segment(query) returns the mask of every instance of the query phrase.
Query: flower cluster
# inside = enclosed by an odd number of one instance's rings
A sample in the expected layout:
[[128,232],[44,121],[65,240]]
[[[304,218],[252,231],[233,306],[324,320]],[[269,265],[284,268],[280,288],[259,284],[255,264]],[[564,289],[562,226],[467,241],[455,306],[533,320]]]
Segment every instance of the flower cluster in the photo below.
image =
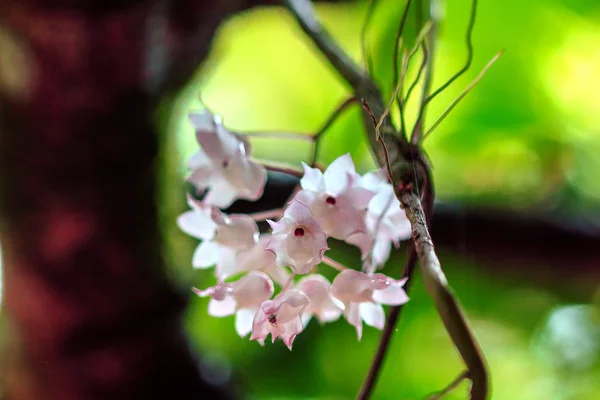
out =
[[[190,115],[200,149],[188,163],[191,173],[188,179],[202,195],[200,201],[188,196],[190,210],[178,217],[178,225],[186,233],[202,241],[194,252],[192,263],[195,268],[210,268],[214,265],[218,284],[204,290],[192,289],[200,297],[210,297],[208,314],[218,317],[234,315],[237,334],[263,344],[269,333],[273,341],[279,336],[291,350],[294,339],[314,316],[321,323],[332,322],[343,316],[354,327],[360,341],[363,323],[382,330],[384,323],[384,305],[400,305],[409,300],[403,288],[405,280],[396,280],[375,271],[383,266],[389,257],[392,246],[409,237],[410,225],[385,175],[380,171],[359,175],[349,154],[339,157],[325,171],[303,164],[304,173],[300,181],[300,189],[288,203],[277,221],[267,220],[271,233],[260,233],[256,221],[250,215],[236,214],[227,215],[221,211],[238,199],[257,200],[262,194],[266,180],[265,167],[250,158],[250,145],[244,136],[227,130],[218,116],[206,110]],[[362,272],[347,268],[325,256],[328,238],[341,240],[360,248],[363,260]],[[333,266],[340,271],[332,282],[317,272],[321,263]],[[275,283],[280,287],[276,295]]]

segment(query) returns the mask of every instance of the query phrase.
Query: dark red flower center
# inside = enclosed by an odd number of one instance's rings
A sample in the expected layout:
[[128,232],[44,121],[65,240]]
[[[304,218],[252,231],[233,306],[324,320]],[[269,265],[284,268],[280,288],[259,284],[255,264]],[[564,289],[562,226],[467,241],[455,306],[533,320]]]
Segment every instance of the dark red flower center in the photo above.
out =
[[330,196],[326,198],[326,202],[331,205],[335,205],[336,203],[336,199],[333,197]]
[[268,317],[268,321],[273,325],[275,325],[277,323],[277,319],[275,314],[269,314]]
[[294,232],[294,235],[298,237],[304,236],[305,232],[303,228],[296,228]]
[[229,163],[229,161],[228,160],[224,160],[222,163],[222,167],[225,168],[227,168]]

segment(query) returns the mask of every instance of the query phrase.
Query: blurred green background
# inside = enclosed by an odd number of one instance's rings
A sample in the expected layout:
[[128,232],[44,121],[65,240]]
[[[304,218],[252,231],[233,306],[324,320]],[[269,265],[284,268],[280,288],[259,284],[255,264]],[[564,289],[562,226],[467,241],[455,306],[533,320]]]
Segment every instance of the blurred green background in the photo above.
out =
[[[598,0],[509,0],[498,2],[481,0],[474,35],[475,57],[472,68],[431,105],[427,119],[430,125],[499,49],[507,50],[498,63],[424,144],[433,164],[439,202],[531,213],[541,213],[597,221],[600,213],[600,8]],[[166,99],[158,118],[165,134],[162,208],[168,260],[177,283],[186,291],[192,285],[204,287],[215,283],[210,271],[192,271],[191,254],[196,242],[179,232],[173,221],[185,208],[182,184],[186,159],[198,148],[185,113],[201,107],[200,96],[207,106],[223,117],[227,127],[242,131],[263,130],[316,131],[350,92],[283,9],[272,7],[253,10],[233,17],[219,29],[211,55],[191,82],[176,98]],[[473,262],[464,252],[441,252],[441,262],[469,317],[489,363],[494,400],[600,399],[600,312],[598,306],[598,274],[570,275],[566,286],[561,279],[537,281],[530,265],[493,269],[494,260]],[[204,355],[205,372],[213,382],[225,383],[233,378],[240,391],[253,399],[352,399],[362,382],[381,333],[368,327],[361,342],[357,342],[354,330],[343,320],[321,327],[314,320],[296,340],[292,353],[280,342],[262,347],[235,334],[232,318],[209,318],[206,299],[192,298],[186,325],[195,347]],[[416,273],[412,294],[393,339],[375,394],[375,399],[418,399],[447,385],[463,369],[459,356],[451,344]],[[445,1],[435,64],[434,88],[462,66],[466,53],[464,38],[471,3],[467,0]],[[391,93],[391,51],[403,1],[380,1],[367,37],[374,64],[375,76],[388,98]],[[335,123],[324,140],[320,161],[325,164],[349,150],[362,173],[374,167],[365,142],[358,109],[354,108]],[[354,59],[362,63],[359,38],[367,2],[318,5],[318,13],[333,36]],[[297,165],[309,155],[309,144],[267,139],[254,139],[254,157]],[[392,257],[385,272],[398,276],[405,246]],[[468,385],[464,384],[446,398],[465,399]],[[336,248],[339,259],[349,262],[357,253]],[[518,271],[529,270],[526,279]]]

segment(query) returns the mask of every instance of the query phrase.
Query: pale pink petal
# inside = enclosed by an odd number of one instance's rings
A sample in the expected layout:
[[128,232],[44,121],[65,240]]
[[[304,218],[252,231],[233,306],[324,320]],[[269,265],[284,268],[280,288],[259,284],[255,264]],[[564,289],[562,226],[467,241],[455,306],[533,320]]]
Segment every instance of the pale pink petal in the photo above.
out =
[[302,224],[308,221],[312,221],[313,215],[309,207],[299,201],[294,199],[290,203],[284,212],[284,217],[293,221],[298,224]]
[[361,252],[361,259],[365,259],[369,254],[371,250],[373,243],[373,239],[369,233],[362,232],[358,232],[348,236],[345,240],[346,242],[355,246],[358,247]]
[[207,108],[198,112],[191,112],[188,116],[189,121],[193,124],[195,130],[213,132],[216,130],[216,126],[214,116]]
[[253,201],[259,199],[262,195],[264,187],[266,183],[266,170],[264,166],[248,159],[247,156],[238,151],[229,158],[228,162],[221,165],[221,172],[223,176],[232,186],[236,188],[240,198],[248,199]]
[[400,209],[398,213],[396,213],[389,218],[390,223],[393,227],[394,238],[397,240],[404,240],[410,238],[412,232],[412,228],[410,222],[406,216],[405,211]]
[[345,193],[348,198],[352,204],[356,209],[366,209],[370,205],[370,201],[374,198],[375,192],[372,191],[365,188],[359,187],[353,187],[348,189]]
[[402,280],[390,280],[389,286],[382,290],[375,290],[373,293],[373,300],[379,303],[389,305],[400,305],[406,303],[409,299],[403,287],[407,279]]
[[266,250],[266,247],[272,235],[265,234],[261,234],[258,242],[250,249],[241,251],[238,255],[239,271],[250,271],[257,270],[265,272],[268,275],[277,283],[283,286],[287,281],[289,277],[289,274],[285,268],[277,265],[275,254],[271,251]]
[[384,264],[389,259],[392,245],[391,241],[385,238],[381,238],[380,235],[375,241],[372,255],[373,257],[373,261],[375,265],[380,266]]
[[276,259],[276,264],[280,266],[288,266],[294,263],[289,256],[286,249],[285,245],[287,237],[287,234],[273,234],[270,239],[265,249],[275,255]]
[[318,274],[313,274],[299,281],[296,287],[307,295],[312,305],[308,308],[308,313],[317,315],[321,323],[334,321],[339,318],[342,313],[342,309],[333,301],[330,290],[331,285],[327,279],[323,276]]
[[349,323],[355,327],[357,333],[357,337],[359,341],[361,341],[363,328],[362,323],[362,319],[360,315],[359,307],[359,303],[351,303],[346,309],[344,313],[345,317]]
[[393,211],[400,210],[400,204],[394,193],[391,185],[386,184],[381,186],[375,195],[368,204],[369,212],[377,216],[385,214],[388,210]]
[[237,254],[235,250],[227,247],[216,244],[219,248],[219,258],[216,264],[216,274],[218,278],[222,280],[239,272],[237,261]]
[[210,165],[205,167],[199,167],[192,171],[190,175],[187,179],[187,181],[194,185],[196,189],[200,192],[212,186],[214,182],[219,177],[215,177],[215,170]]
[[312,208],[313,204],[318,197],[319,193],[308,190],[301,190],[295,195],[293,200],[295,200],[307,206],[308,207],[312,210]]
[[215,233],[215,225],[210,216],[205,214],[205,213],[194,210],[190,210],[180,215],[177,219],[177,224],[182,231],[189,235],[199,239],[212,239]]
[[252,330],[252,323],[255,315],[258,309],[239,309],[236,313],[235,323],[235,327],[236,331],[240,337],[244,337],[248,335]]
[[302,164],[304,172],[303,176],[300,182],[302,189],[316,192],[320,192],[325,190],[325,183],[323,174],[320,170],[316,168],[312,168],[303,162]]
[[211,267],[215,265],[219,262],[221,255],[221,251],[220,246],[209,240],[204,240],[206,241],[201,242],[194,252],[192,260],[192,264],[194,268],[203,269]]
[[[280,286],[284,286],[290,278],[290,274],[284,267],[276,265],[275,263],[261,267],[263,268],[260,269],[270,276],[274,282],[278,283]],[[272,252],[266,252],[273,256],[273,260],[276,260]]]
[[282,332],[279,332],[278,336],[282,338],[282,340],[291,352],[292,348],[293,342],[295,338],[304,328],[301,318],[291,321],[283,326]]
[[232,291],[232,296],[236,299],[239,308],[248,308],[252,309],[257,308],[265,301],[271,298],[274,292],[274,287],[272,281],[265,273],[257,271],[251,271],[237,281],[230,284]]
[[383,308],[380,304],[369,302],[364,302],[359,304],[359,312],[362,319],[367,325],[374,327],[381,330],[384,326],[385,322],[385,314]]
[[362,176],[360,183],[361,186],[367,189],[375,192],[379,191],[381,185],[388,183],[388,178],[387,173],[384,169],[380,169],[375,171],[370,172]]
[[265,338],[269,335],[270,331],[269,329],[270,325],[268,318],[264,311],[260,307],[256,313],[253,319],[250,340],[257,340],[263,346]]
[[212,183],[211,182],[211,187],[208,193],[204,199],[205,203],[221,208],[227,208],[237,199],[239,194],[235,187],[230,184],[229,182],[224,179],[214,179]]
[[357,210],[346,196],[342,194],[336,197],[328,196],[322,196],[314,201],[311,208],[315,219],[323,221],[321,225],[326,234],[337,239],[342,240],[358,232],[366,232],[365,213]]
[[337,275],[332,284],[332,295],[341,301],[345,304],[354,303],[358,303],[368,301],[372,301],[372,278],[361,272],[349,269],[346,269]]
[[230,296],[226,296],[223,300],[217,300],[213,298],[209,301],[208,310],[209,315],[216,317],[223,317],[231,315],[235,313],[237,303],[236,303],[235,299]]
[[194,170],[206,167],[210,167],[211,165],[211,161],[204,152],[200,149],[192,156],[188,162],[188,167],[190,170]]
[[237,250],[245,249],[249,249],[257,243],[258,239],[258,227],[255,221],[247,215],[238,214],[227,216],[223,214],[219,211],[215,210],[213,218],[217,224],[216,233],[213,240],[218,243]]
[[348,187],[349,179],[349,175],[352,176],[356,174],[355,167],[351,157],[349,153],[348,153],[339,157],[331,163],[324,173],[325,184],[327,192],[334,194],[338,194],[344,191]]

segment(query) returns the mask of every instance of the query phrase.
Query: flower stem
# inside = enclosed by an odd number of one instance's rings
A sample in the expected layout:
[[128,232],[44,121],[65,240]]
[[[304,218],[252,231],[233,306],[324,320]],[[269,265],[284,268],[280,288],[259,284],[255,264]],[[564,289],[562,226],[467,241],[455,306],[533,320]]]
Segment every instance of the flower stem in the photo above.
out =
[[322,258],[322,262],[327,265],[339,271],[343,271],[347,269],[349,269],[340,263],[326,256],[323,256]]
[[263,221],[267,219],[272,219],[281,217],[283,214],[283,209],[279,208],[275,209],[259,212],[247,214],[254,220],[257,221]]

